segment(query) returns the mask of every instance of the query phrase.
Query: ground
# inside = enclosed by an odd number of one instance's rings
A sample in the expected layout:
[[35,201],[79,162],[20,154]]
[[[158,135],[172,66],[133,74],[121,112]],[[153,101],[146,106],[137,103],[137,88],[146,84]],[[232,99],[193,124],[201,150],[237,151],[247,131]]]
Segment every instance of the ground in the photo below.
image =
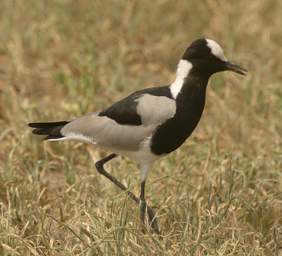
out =
[[[282,75],[281,70],[282,50],[282,2],[274,0],[262,1],[222,1],[210,0],[172,1],[166,0],[144,1],[59,0],[55,1],[19,0],[2,0],[0,4],[0,171],[0,255],[204,255],[282,255]],[[161,238],[149,232],[143,233],[140,225],[138,208],[128,197],[95,171],[94,162],[108,153],[76,142],[47,143],[32,135],[26,124],[31,121],[65,120],[93,111],[100,110],[137,89],[167,84],[173,80],[177,62],[188,45],[198,37],[209,37],[220,43],[229,59],[247,68],[249,72],[245,78],[229,72],[214,75],[208,87],[206,107],[201,121],[193,135],[180,149],[158,162],[150,173],[147,185],[147,200],[157,211],[162,233]],[[139,195],[138,167],[127,159],[118,158],[107,165],[107,169],[135,193]]]

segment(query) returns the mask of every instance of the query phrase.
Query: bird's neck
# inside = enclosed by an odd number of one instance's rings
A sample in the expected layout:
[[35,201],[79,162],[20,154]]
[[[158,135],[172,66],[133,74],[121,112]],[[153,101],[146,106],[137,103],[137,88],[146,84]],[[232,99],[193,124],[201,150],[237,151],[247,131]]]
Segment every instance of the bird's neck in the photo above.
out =
[[208,80],[209,77],[203,76],[199,73],[194,71],[192,63],[186,60],[183,59],[182,58],[178,64],[176,74],[176,78],[172,84],[170,86],[170,90],[172,95],[174,99],[177,99],[179,95],[181,95],[185,93],[192,93],[193,95],[193,91],[203,91],[205,94],[206,87]]

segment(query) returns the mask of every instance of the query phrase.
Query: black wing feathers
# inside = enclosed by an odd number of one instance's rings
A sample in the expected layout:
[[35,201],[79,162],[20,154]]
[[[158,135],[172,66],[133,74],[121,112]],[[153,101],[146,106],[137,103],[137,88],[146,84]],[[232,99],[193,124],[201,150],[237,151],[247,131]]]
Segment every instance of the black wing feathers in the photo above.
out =
[[115,103],[111,106],[105,110],[100,112],[98,115],[101,116],[106,116],[116,121],[117,123],[125,125],[142,125],[141,117],[139,115],[136,110],[138,102],[137,101],[138,98],[145,94],[150,94],[156,96],[165,96],[169,98],[173,98],[168,87],[153,87],[155,88],[150,88],[138,91],[133,93],[127,97]]
[[136,95],[131,95],[126,98],[122,100],[115,103],[107,109],[99,113],[99,116],[106,116],[116,121],[117,123],[125,125],[141,125],[141,120],[140,116],[139,116],[136,111],[137,103],[135,100],[139,97]]

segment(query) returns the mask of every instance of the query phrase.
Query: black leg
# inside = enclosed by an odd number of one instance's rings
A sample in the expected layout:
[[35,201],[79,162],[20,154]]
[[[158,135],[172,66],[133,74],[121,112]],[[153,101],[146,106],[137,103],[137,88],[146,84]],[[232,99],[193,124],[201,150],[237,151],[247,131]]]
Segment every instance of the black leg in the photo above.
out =
[[153,210],[153,209],[148,206],[145,199],[145,181],[142,181],[141,184],[140,203],[140,217],[142,224],[145,224],[145,213],[147,213],[148,217],[149,224],[157,234],[161,234],[160,233],[158,224],[157,219]]
[[98,172],[107,178],[117,186],[124,191],[126,191],[129,197],[138,204],[139,204],[139,200],[132,192],[128,191],[126,187],[121,183],[113,176],[108,173],[104,168],[103,165],[107,162],[118,156],[116,154],[112,154],[102,159],[95,163],[96,168]]
[[141,184],[140,202],[140,218],[142,223],[144,224],[145,222],[145,212],[147,211],[146,208],[145,193],[145,181],[142,181]]
[[117,186],[128,194],[128,195],[134,202],[138,204],[140,203],[141,211],[141,220],[144,224],[145,214],[145,212],[147,212],[150,225],[156,233],[160,234],[157,221],[154,211],[149,207],[145,201],[145,181],[141,183],[141,191],[140,200],[131,192],[121,183],[113,176],[108,173],[104,168],[103,165],[117,156],[116,154],[112,154],[95,163],[96,168],[98,172],[107,178]]

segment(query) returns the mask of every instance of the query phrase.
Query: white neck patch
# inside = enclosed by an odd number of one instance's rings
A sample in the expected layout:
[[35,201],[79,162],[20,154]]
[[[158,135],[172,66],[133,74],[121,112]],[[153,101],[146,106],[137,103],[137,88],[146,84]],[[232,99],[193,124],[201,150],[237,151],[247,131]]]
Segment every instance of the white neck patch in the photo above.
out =
[[207,46],[211,49],[211,53],[218,58],[223,61],[227,61],[227,59],[224,54],[223,50],[219,44],[213,40],[209,39],[206,39],[207,43]]
[[187,77],[189,73],[192,68],[192,64],[189,61],[181,59],[178,64],[175,81],[170,85],[170,90],[173,97],[175,99],[180,92],[184,83],[185,78]]

